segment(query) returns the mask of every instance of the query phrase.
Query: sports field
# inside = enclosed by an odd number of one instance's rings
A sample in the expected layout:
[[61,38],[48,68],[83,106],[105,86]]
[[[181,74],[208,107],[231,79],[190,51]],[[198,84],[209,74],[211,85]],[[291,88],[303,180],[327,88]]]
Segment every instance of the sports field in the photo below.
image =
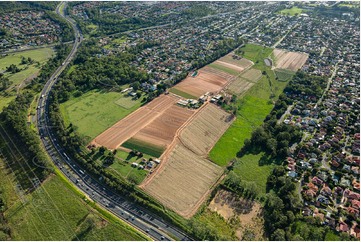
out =
[[61,111],[66,125],[72,123],[74,127],[76,127],[77,131],[81,136],[85,137],[87,141],[90,141],[115,123],[141,106],[141,99],[134,101],[127,97],[124,105],[126,108],[120,105],[120,100],[124,102],[124,94],[116,92],[110,92],[95,90],[86,93],[79,97],[71,99],[60,105]]

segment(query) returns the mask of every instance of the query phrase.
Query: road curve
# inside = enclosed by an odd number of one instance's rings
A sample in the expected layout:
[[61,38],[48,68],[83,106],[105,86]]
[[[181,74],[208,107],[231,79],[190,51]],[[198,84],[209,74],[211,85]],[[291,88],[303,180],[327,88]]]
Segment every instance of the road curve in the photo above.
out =
[[57,6],[56,11],[59,15],[69,22],[74,30],[75,40],[71,51],[63,63],[56,70],[44,86],[43,90],[41,91],[37,109],[37,124],[39,136],[48,155],[61,172],[80,190],[88,197],[95,201],[105,209],[139,230],[154,240],[170,240],[175,239],[188,241],[193,239],[184,233],[158,216],[150,212],[104,186],[100,182],[89,175],[68,156],[57,140],[49,124],[48,112],[49,102],[49,94],[57,79],[62,72],[74,57],[83,38],[74,20],[59,12],[62,4],[65,9],[66,3],[62,2]]

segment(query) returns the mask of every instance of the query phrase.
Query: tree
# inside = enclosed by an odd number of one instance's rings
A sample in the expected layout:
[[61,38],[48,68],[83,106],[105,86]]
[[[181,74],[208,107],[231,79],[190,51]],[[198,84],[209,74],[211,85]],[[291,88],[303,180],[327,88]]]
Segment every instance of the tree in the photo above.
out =
[[285,231],[282,229],[277,229],[271,236],[271,240],[276,241],[283,241],[287,240],[285,238]]
[[107,149],[103,146],[101,146],[99,149],[99,154],[104,155],[104,154],[106,150]]

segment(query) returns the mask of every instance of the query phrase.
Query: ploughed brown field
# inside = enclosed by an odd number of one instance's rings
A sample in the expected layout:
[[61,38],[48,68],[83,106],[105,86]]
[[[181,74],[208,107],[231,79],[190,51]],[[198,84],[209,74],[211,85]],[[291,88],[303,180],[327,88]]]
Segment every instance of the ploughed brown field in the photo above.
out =
[[141,186],[145,191],[158,200],[167,207],[172,209],[181,215],[187,218],[192,216],[203,202],[217,181],[223,173],[223,169],[210,161],[194,154],[194,153],[181,144],[177,144],[170,154],[166,162],[160,171],[152,178],[150,182],[142,185]]
[[240,77],[248,80],[252,82],[257,82],[260,78],[261,80],[262,74],[263,73],[259,70],[251,68],[251,69],[248,70],[243,73]]
[[234,54],[235,53],[231,53],[219,59],[218,60],[218,61],[223,62],[225,62],[239,67],[243,69],[246,69],[252,66],[253,64],[253,62],[247,59],[243,58],[242,58],[239,60],[232,57]]
[[208,153],[222,135],[228,128],[231,124],[234,119],[232,114],[230,114],[213,104],[207,104],[202,110],[198,112],[190,122],[181,132],[179,138],[183,145],[185,146],[196,154],[201,156],[206,157]]
[[212,162],[206,159],[208,152],[218,140],[234,120],[232,116],[214,104],[208,103],[195,114],[179,132],[169,149],[161,157],[162,162],[160,167],[139,186],[156,198],[163,204],[181,215],[185,217],[191,217],[205,200],[215,184],[221,176],[223,169]]
[[[217,72],[223,74],[218,74],[214,71],[210,71],[208,66],[207,70],[203,68],[198,71],[198,75],[194,77],[189,76],[181,82],[173,87],[174,88],[191,95],[197,97],[201,96],[208,92],[217,93],[228,83],[229,79],[221,72]],[[234,77],[231,75],[229,75],[229,78]]]
[[97,146],[103,146],[109,149],[114,149],[118,148],[121,144],[133,136],[139,131],[156,119],[161,116],[164,112],[175,104],[178,100],[180,99],[171,95],[162,95],[155,99],[146,105],[140,108],[115,124],[102,133],[94,139],[91,143]]
[[276,68],[287,69],[295,72],[301,68],[304,65],[308,58],[308,54],[304,53],[294,52],[290,52],[283,50],[279,49],[275,49],[274,48],[273,53],[275,60],[275,66]]
[[173,141],[176,132],[191,116],[194,112],[194,110],[190,110],[185,108],[180,107],[174,104],[159,116],[146,126],[133,136],[133,138],[148,143],[158,146],[166,147],[168,145]]

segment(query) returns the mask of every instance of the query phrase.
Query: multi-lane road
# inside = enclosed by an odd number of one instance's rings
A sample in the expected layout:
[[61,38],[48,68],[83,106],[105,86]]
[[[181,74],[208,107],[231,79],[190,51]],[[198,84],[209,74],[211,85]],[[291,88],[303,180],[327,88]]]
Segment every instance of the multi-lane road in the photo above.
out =
[[61,172],[85,194],[105,209],[112,213],[132,226],[136,228],[154,240],[171,240],[175,239],[182,240],[193,240],[183,232],[166,221],[136,204],[128,200],[120,194],[118,194],[108,188],[92,177],[66,154],[66,151],[63,149],[54,135],[52,129],[49,125],[48,111],[49,103],[49,94],[57,79],[62,72],[74,57],[83,38],[74,20],[69,17],[64,15],[61,11],[61,7],[66,8],[66,3],[63,2],[58,5],[56,12],[70,23],[74,30],[75,38],[72,50],[63,63],[57,69],[46,83],[40,94],[37,110],[37,124],[39,135],[46,151],[51,159]]

